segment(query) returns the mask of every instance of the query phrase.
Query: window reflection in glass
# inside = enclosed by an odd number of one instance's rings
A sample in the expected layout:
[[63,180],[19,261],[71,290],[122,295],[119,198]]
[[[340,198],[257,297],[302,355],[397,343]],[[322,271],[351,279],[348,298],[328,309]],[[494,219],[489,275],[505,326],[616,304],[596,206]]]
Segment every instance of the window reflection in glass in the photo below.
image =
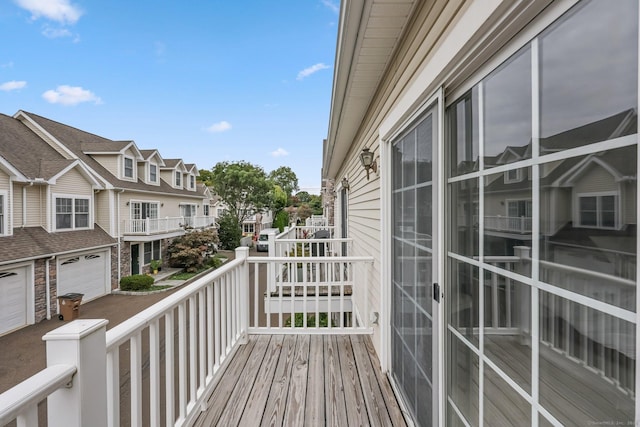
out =
[[451,229],[450,250],[458,254],[470,257],[479,256],[479,235],[478,222],[479,216],[478,211],[479,207],[478,202],[479,198],[478,179],[470,179],[449,184],[451,195],[450,194],[451,206],[449,213],[449,219],[451,222]]
[[522,283],[493,272],[484,271],[484,350],[486,355],[503,371],[527,392],[531,393],[531,291],[530,287]]
[[[527,276],[531,276],[531,261],[532,213],[532,193],[531,168],[516,169],[519,179],[509,181],[508,176],[510,171],[485,176],[484,199],[484,257],[502,257],[506,259],[488,258],[493,262],[499,263],[501,267]],[[514,256],[520,257],[519,261],[508,260],[505,258]]]
[[540,35],[540,104],[541,136],[540,145],[542,154],[615,138],[636,133],[637,129],[638,35],[638,2],[634,0],[618,0],[613,8],[609,2],[597,1],[584,1]]
[[546,282],[629,310],[635,310],[637,218],[636,211],[636,147],[632,146],[559,161],[541,168],[541,210],[540,279]]
[[635,405],[635,325],[577,303],[542,291],[540,297],[540,346],[539,379],[540,401],[546,409],[564,425],[590,425],[606,421],[616,425],[633,425]]
[[[479,361],[477,355],[467,346],[450,332],[448,338],[449,346],[448,350],[449,360],[448,393],[451,400],[467,420],[470,425],[478,425],[478,415],[479,393],[478,389],[479,377]],[[452,416],[447,418],[451,421],[458,417]]]
[[434,112],[428,116],[418,125],[416,130],[418,143],[416,153],[417,182],[418,184],[432,181],[433,143],[437,138],[436,129],[438,128],[434,124],[437,120],[437,111],[434,110]]
[[477,329],[479,325],[479,273],[478,268],[469,264],[455,260],[451,260],[450,290],[448,299],[449,303],[449,324],[456,329],[470,341],[478,346]]
[[531,425],[531,405],[516,392],[493,370],[489,366],[485,365],[484,372],[484,425],[489,426],[526,426]]
[[478,101],[478,88],[476,86],[460,100],[447,109],[447,116],[449,120],[450,126],[451,167],[450,176],[456,176],[478,170],[479,137],[478,114],[479,110]]
[[485,79],[483,95],[484,106],[484,166],[488,168],[521,160],[531,158],[531,128],[532,113],[531,53],[528,46],[512,57],[504,64]]

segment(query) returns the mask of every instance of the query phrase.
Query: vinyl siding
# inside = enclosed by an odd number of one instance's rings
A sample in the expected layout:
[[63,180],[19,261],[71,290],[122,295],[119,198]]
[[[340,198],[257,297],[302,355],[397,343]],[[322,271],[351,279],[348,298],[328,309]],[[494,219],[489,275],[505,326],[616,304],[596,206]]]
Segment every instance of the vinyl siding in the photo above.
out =
[[103,229],[108,233],[112,235],[115,233],[111,229],[112,224],[110,220],[109,197],[110,191],[102,191],[97,193],[94,200],[95,206],[94,210],[95,214],[94,213],[95,222]]
[[574,191],[576,194],[585,193],[608,192],[618,192],[618,186],[613,177],[610,173],[600,166],[592,165],[588,169],[578,182],[575,183],[574,187]]
[[90,196],[92,195],[92,186],[80,172],[76,169],[72,169],[61,177],[57,179],[56,183],[52,188],[52,192],[60,194]]
[[115,176],[118,177],[119,163],[120,156],[116,155],[92,155],[91,157],[99,163],[110,172]]
[[[23,187],[26,189],[26,221],[25,226],[29,227],[40,226],[46,227],[46,199],[47,187],[39,185],[32,186]],[[23,197],[21,192],[19,197]]]
[[23,226],[26,220],[23,216],[22,205],[23,207],[23,191],[24,185],[18,185],[14,184],[13,188],[12,203],[12,210],[13,226],[14,228]]

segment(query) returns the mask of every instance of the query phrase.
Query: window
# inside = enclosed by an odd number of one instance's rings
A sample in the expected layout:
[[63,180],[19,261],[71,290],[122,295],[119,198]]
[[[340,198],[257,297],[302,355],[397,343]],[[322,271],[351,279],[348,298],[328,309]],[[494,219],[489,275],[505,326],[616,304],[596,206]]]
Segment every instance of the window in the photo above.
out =
[[255,229],[255,224],[251,223],[247,223],[243,224],[243,232],[246,234],[253,234]]
[[504,177],[505,183],[513,183],[518,182],[522,180],[522,176],[521,169],[513,169],[509,170],[504,173]]
[[532,214],[532,204],[531,200],[512,200],[507,202],[507,216],[509,217],[518,218],[522,217],[531,218]]
[[181,204],[180,206],[181,212],[181,216],[186,217],[192,217],[196,216],[196,205],[190,204]]
[[160,242],[158,239],[157,241],[145,242],[144,245],[144,252],[143,257],[144,264],[149,264],[153,260],[161,260],[161,247]]
[[133,159],[125,156],[124,161],[124,176],[128,178],[132,178],[134,177],[133,172]]
[[5,227],[6,229],[5,220],[5,196],[1,194],[0,195],[0,235],[4,235],[6,232]]
[[176,171],[175,174],[175,186],[177,187],[181,187],[181,173],[180,171]]
[[203,204],[203,216],[209,217],[209,205],[207,204]]
[[195,189],[195,177],[194,175],[190,175],[190,187],[191,189]]
[[149,167],[149,178],[150,182],[157,182],[157,165],[153,164],[150,164]]
[[158,202],[132,202],[132,219],[158,219]]
[[62,198],[58,197],[56,200],[56,230],[64,229],[87,228],[89,227],[89,198]]
[[592,196],[578,196],[578,206],[579,210],[578,217],[578,226],[583,227],[606,228],[616,228],[616,199],[615,195],[594,195]]

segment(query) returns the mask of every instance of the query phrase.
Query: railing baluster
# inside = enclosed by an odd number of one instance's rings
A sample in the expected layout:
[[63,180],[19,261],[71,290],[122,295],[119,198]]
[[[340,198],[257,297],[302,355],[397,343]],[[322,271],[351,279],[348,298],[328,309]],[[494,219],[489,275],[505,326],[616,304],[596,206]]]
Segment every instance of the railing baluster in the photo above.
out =
[[131,399],[131,426],[133,427],[142,426],[142,354],[141,335],[140,332],[132,336],[130,340],[130,377]]
[[155,319],[149,326],[149,358],[150,370],[149,374],[150,382],[150,386],[149,390],[150,394],[149,398],[150,406],[150,425],[160,425],[160,362],[159,351],[160,353],[159,336],[160,332],[159,327],[159,320]]
[[196,327],[197,329],[196,318],[197,313],[196,306],[195,295],[188,298],[189,320],[188,328],[189,336],[189,343],[187,348],[189,355],[189,399],[188,404],[190,404],[196,400],[197,381],[197,365],[198,343],[196,337]]
[[187,360],[186,349],[187,345],[186,320],[186,302],[182,301],[178,306],[178,357],[179,373],[178,377],[179,407],[179,420],[183,420],[186,416],[187,394]]
[[116,427],[120,425],[120,385],[119,362],[119,347],[116,348],[108,352],[106,357],[107,371],[107,408],[108,412],[107,425],[110,427]]
[[221,282],[222,278],[220,278],[213,283],[214,293],[214,325],[215,345],[214,354],[216,371],[219,367],[221,362],[222,348],[221,340],[222,322],[222,317],[223,304],[221,304]]
[[226,294],[226,287],[227,275],[220,278],[220,308],[221,314],[220,343],[220,355],[222,356],[221,361],[226,358],[227,352],[227,325],[228,321],[227,316],[227,306],[228,306]]
[[173,426],[175,421],[174,403],[175,394],[174,371],[174,341],[175,337],[174,322],[174,310],[170,309],[164,316],[165,322],[165,417],[167,426]]
[[214,347],[214,309],[213,311],[214,303],[214,293],[213,284],[206,287],[206,296],[207,300],[206,305],[206,311],[207,319],[206,323],[207,343],[206,374],[206,381],[210,381],[212,379],[214,372],[213,370],[215,362]]

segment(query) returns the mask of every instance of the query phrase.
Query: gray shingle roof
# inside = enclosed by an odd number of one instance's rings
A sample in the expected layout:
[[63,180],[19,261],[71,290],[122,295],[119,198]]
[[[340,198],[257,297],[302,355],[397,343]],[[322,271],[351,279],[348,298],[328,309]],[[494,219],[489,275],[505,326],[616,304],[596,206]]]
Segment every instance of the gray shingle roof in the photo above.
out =
[[14,228],[12,236],[3,237],[0,247],[0,259],[2,263],[13,262],[20,260],[38,258],[90,248],[112,246],[118,242],[96,225],[93,230],[84,230],[49,233],[41,227]]
[[[179,195],[187,197],[202,197],[202,193],[181,189],[176,189],[161,179],[160,186],[146,184],[140,179],[136,182],[127,181],[119,179],[84,151],[91,150],[91,147],[101,148],[113,144],[117,147],[121,147],[124,144],[128,144],[132,141],[115,141],[74,128],[29,112],[22,112],[48,132],[88,166],[90,168],[116,188],[145,191],[157,193],[165,193]],[[171,159],[176,160],[175,164],[182,159]],[[42,147],[48,145],[41,142]]]

